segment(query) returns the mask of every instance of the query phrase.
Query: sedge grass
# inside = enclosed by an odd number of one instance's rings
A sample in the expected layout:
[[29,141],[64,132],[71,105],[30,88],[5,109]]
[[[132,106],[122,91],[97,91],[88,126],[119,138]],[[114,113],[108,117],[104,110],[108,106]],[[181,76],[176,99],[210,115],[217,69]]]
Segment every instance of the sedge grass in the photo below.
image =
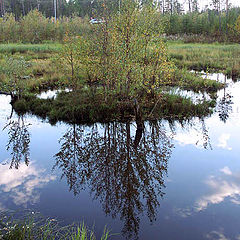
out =
[[209,44],[189,43],[185,43],[178,41],[174,42],[168,42],[168,49],[170,58],[173,60],[178,67],[183,68],[193,69],[201,71],[201,70],[216,71],[223,71],[228,74],[236,77],[240,76],[240,44],[221,44],[217,43]]
[[62,227],[59,226],[58,222],[54,219],[45,219],[41,216],[37,215],[33,216],[29,215],[22,217],[20,219],[12,217],[6,217],[6,214],[0,221],[0,239],[3,240],[98,240],[96,239],[103,240],[108,240],[111,236],[110,232],[105,226],[102,236],[98,239],[95,234],[93,229],[89,229],[83,221],[81,224],[74,224]]

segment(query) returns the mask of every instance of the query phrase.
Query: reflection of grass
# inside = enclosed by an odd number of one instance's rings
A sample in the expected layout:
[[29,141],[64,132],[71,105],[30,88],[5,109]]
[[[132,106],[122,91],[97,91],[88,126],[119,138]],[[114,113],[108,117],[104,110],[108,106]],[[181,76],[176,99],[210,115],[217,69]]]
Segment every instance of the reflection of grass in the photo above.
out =
[[[61,240],[65,239],[78,240],[97,240],[93,230],[88,228],[84,223],[80,224],[73,224],[68,226],[60,227],[55,219],[44,219],[36,215],[35,217],[29,215],[24,217],[24,219],[15,219],[8,217],[4,216],[0,222],[0,239],[7,240],[51,240]],[[102,235],[101,240],[105,240],[109,239],[110,235],[110,231],[105,227]]]
[[231,44],[227,45],[223,44],[194,44],[192,43],[188,44],[178,41],[168,43],[169,55],[174,61],[176,65],[182,68],[187,67],[188,69],[203,70],[207,71],[208,70],[227,70],[227,73],[236,77],[240,75],[240,44]]

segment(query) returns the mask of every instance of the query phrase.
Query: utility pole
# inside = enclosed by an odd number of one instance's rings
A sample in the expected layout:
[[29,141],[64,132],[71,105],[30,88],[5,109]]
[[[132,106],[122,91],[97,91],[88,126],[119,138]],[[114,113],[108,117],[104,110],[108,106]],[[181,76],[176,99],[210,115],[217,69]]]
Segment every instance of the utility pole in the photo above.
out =
[[191,0],[188,0],[189,8],[189,12],[191,12]]
[[37,0],[37,6],[38,12],[40,9],[40,4],[39,0]]
[[25,9],[24,0],[21,1],[22,6],[22,10],[23,16],[27,15],[25,13]]
[[54,2],[54,14],[55,24],[57,20],[57,2],[56,1],[58,0],[53,0]]

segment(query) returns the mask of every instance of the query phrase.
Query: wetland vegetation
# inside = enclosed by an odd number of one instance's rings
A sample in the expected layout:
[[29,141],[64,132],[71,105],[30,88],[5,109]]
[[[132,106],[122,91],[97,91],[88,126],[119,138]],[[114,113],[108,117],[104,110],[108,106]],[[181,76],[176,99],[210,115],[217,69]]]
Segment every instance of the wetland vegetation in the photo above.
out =
[[[168,166],[174,146],[172,137],[175,133],[176,126],[192,126],[195,119],[200,121],[200,141],[204,149],[211,148],[210,140],[204,118],[217,112],[220,121],[226,123],[233,105],[231,94],[226,91],[228,77],[237,82],[240,76],[240,9],[227,6],[221,11],[220,2],[212,9],[207,9],[200,12],[196,1],[189,1],[189,12],[183,13],[178,1],[159,1],[159,5],[155,5],[151,2],[125,0],[118,3],[110,1],[92,1],[90,6],[77,6],[77,1],[61,2],[65,8],[58,9],[60,16],[54,20],[44,4],[33,11],[24,1],[13,9],[12,4],[6,4],[9,13],[5,12],[4,5],[0,4],[0,95],[10,95],[12,110],[3,129],[9,135],[6,147],[11,156],[8,163],[9,168],[19,170],[22,161],[31,168],[30,145],[31,140],[30,125],[25,120],[26,116],[36,116],[54,126],[63,121],[67,128],[59,139],[59,149],[54,153],[52,170],[58,170],[66,181],[69,192],[77,197],[87,185],[92,197],[99,200],[101,208],[106,215],[114,218],[119,217],[123,223],[122,234],[126,239],[137,239],[140,227],[140,216],[145,212],[149,221],[154,222],[163,197]],[[52,219],[40,220],[25,216],[20,220],[6,218],[6,213],[0,221],[0,237],[7,240],[20,239],[96,239],[94,230],[89,229],[85,224],[60,227]],[[212,79],[211,74],[217,72],[225,75],[224,80]],[[101,19],[100,24],[89,24],[89,16]],[[111,232],[104,228],[101,240],[109,239]],[[161,121],[167,121],[172,135],[166,133]],[[219,102],[218,94],[222,90],[223,95]],[[226,146],[225,139],[218,146]],[[48,97],[40,97],[44,91]],[[89,15],[83,13],[84,8]]]

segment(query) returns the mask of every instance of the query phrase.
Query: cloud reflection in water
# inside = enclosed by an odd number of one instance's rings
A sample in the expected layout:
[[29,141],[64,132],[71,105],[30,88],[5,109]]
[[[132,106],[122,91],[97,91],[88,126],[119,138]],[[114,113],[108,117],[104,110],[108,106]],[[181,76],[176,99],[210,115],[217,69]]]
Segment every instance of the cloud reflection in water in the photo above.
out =
[[227,167],[222,168],[224,169],[220,169],[221,174],[218,176],[211,176],[207,179],[206,184],[208,185],[209,189],[209,194],[207,194],[199,199],[196,203],[195,209],[196,211],[200,211],[204,210],[211,204],[219,204],[228,198],[229,198],[231,202],[236,204],[240,204],[240,172],[236,172],[234,173]]
[[[48,174],[46,174],[44,169],[39,169],[33,162],[29,166],[23,165],[17,169],[9,169],[9,164],[4,165],[0,165],[0,192],[9,193],[8,199],[12,199],[13,202],[18,206],[22,206],[26,207],[28,203],[29,204],[35,204],[39,201],[40,197],[40,193],[38,190],[46,185],[47,183],[56,179],[56,176]],[[4,208],[4,203],[0,203],[0,207]]]

